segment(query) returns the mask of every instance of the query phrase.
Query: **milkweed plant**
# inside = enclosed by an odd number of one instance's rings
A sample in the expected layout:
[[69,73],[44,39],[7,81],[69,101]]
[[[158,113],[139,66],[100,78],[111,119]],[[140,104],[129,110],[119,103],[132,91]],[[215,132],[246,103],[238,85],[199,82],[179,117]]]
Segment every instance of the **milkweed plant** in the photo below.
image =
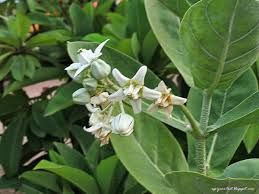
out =
[[[229,165],[238,147],[252,131],[258,128],[259,108],[258,82],[252,68],[258,59],[259,39],[259,2],[255,0],[202,0],[193,4],[188,1],[181,1],[181,6],[176,9],[160,0],[145,0],[145,6],[147,17],[155,36],[166,54],[177,69],[190,89],[188,97],[175,96],[173,90],[169,87],[144,65],[121,53],[106,46],[107,40],[98,45],[93,43],[79,42],[68,43],[68,51],[74,62],[66,68],[68,75],[76,82],[80,83],[82,87],[73,93],[73,102],[85,106],[90,115],[89,124],[83,128],[86,132],[90,133],[100,140],[101,146],[111,142],[118,157],[133,177],[152,193],[160,194],[193,193],[233,192],[240,190],[245,193],[257,193],[259,188],[259,159],[253,158],[236,162]],[[168,130],[166,124],[187,134],[188,152],[188,162],[178,142]]]

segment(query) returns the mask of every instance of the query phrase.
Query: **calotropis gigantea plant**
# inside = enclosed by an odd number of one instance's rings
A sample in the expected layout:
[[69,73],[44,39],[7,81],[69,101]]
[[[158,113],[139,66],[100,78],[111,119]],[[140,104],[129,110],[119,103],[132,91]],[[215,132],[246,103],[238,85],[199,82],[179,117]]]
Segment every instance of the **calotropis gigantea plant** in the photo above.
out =
[[[186,101],[179,97],[172,98],[170,91],[153,73],[134,60],[110,48],[103,48],[102,63],[118,69],[111,71],[115,81],[105,78],[96,81],[92,80],[93,77],[87,77],[89,82],[82,80],[87,76],[92,76],[91,67],[85,70],[73,79],[82,83],[87,87],[83,89],[84,104],[91,102],[87,107],[91,113],[90,123],[91,127],[84,129],[91,132],[104,143],[108,141],[107,137],[110,137],[117,155],[129,172],[144,186],[153,193],[162,194],[192,193],[196,194],[220,192],[224,193],[235,192],[234,188],[246,193],[253,194],[258,192],[258,173],[259,159],[243,160],[230,165],[229,164],[238,147],[244,139],[247,131],[257,127],[259,114],[258,87],[256,78],[250,67],[255,63],[258,57],[259,33],[258,25],[259,19],[258,14],[259,2],[255,0],[201,0],[183,1],[167,0],[145,0],[145,6],[148,18],[155,35],[165,52],[175,65],[191,89],[188,96],[187,107],[182,104]],[[177,141],[167,129],[163,123],[170,125],[186,133],[188,141],[188,163]],[[79,49],[91,49],[96,48],[96,44],[83,42],[74,42],[68,44],[68,52],[75,63],[79,61],[77,53]],[[131,104],[135,113],[142,109],[141,113],[133,116],[129,111],[125,114],[121,99],[127,104]],[[102,116],[103,110],[108,110],[118,101],[121,108],[119,113],[114,115],[108,111]],[[174,111],[168,118],[168,113],[172,111],[172,103],[178,104],[181,111]],[[145,89],[142,81],[146,70],[147,72],[145,82]],[[106,72],[108,77],[111,70]],[[94,84],[95,91],[91,89]],[[101,115],[92,116],[96,113]],[[140,80],[138,74],[142,75]],[[179,6],[174,6],[177,2]],[[120,137],[124,135],[128,137]]]

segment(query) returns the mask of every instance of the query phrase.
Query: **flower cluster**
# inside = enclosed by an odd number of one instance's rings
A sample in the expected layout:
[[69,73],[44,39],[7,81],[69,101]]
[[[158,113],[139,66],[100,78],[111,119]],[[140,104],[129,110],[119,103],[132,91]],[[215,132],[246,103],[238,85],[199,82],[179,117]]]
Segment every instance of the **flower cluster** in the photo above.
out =
[[[142,110],[142,100],[146,100],[153,101],[147,111],[164,111],[169,118],[173,109],[173,105],[181,105],[185,103],[187,99],[176,96],[171,93],[171,89],[168,88],[162,80],[156,89],[151,89],[145,86],[144,82],[147,71],[147,66],[142,66],[132,78],[125,77],[118,69],[112,69],[112,77],[117,83],[117,84],[110,79],[111,70],[111,66],[100,58],[102,55],[102,49],[108,40],[100,44],[94,51],[83,49],[78,50],[78,62],[72,64],[65,69],[70,77],[84,86],[73,93],[73,98],[74,102],[81,105],[85,105],[90,113],[89,127],[84,127],[85,131],[92,133],[95,137],[99,139],[102,145],[108,144],[111,133],[123,136],[128,136],[134,131],[134,117],[126,113],[123,106],[123,102],[128,102],[131,104],[134,114],[140,113]],[[118,103],[120,108],[120,112],[118,115],[118,111],[113,111]]]

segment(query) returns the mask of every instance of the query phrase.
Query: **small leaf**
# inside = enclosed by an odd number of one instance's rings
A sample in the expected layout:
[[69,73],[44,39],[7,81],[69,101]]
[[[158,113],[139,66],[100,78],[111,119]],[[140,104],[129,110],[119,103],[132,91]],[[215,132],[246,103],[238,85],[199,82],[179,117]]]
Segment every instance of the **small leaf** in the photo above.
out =
[[25,86],[34,84],[40,82],[52,79],[55,79],[63,77],[65,73],[66,72],[62,69],[54,67],[43,67],[38,69],[37,69],[32,79],[25,79],[22,81],[16,81],[11,83],[5,88],[4,93],[3,95],[5,96],[8,94],[20,89]]
[[74,104],[73,101],[72,96],[73,92],[80,88],[80,85],[75,83],[76,82],[71,82],[69,83],[64,85],[59,88],[56,92],[54,97],[49,101],[47,106],[45,110],[45,116],[49,116],[55,113],[71,106]]
[[19,115],[19,116],[14,118],[8,126],[6,131],[2,137],[0,145],[0,154],[1,152],[0,160],[5,172],[6,176],[8,177],[12,177],[16,175],[17,175],[19,169],[20,161],[22,153],[22,145],[23,137],[24,137],[27,126],[24,113]]
[[152,30],[150,30],[145,37],[143,43],[141,51],[142,51],[141,53],[143,58],[144,64],[148,64],[150,63],[155,52],[158,46],[159,45],[157,40]]
[[55,175],[54,174],[42,171],[27,171],[20,176],[20,177],[25,179],[33,183],[43,187],[51,190],[55,192],[60,193],[61,191],[59,186],[57,182],[58,181],[58,177]]
[[37,170],[39,169],[48,171],[58,175],[66,180],[70,182],[79,188],[83,191],[90,194],[97,194],[99,193],[97,185],[93,177],[92,177],[83,171],[78,169],[74,168],[68,166],[60,165],[44,160],[43,160],[33,169]]
[[21,55],[16,55],[18,56],[14,56],[10,58],[11,66],[11,71],[12,75],[14,78],[15,79],[19,81],[22,81],[26,72],[26,62],[25,58]]
[[83,9],[81,9],[79,5],[75,3],[74,3],[70,6],[69,11],[70,19],[71,19],[73,27],[73,33],[80,36],[85,35],[93,31],[93,24],[91,20],[91,16],[86,13]]
[[90,172],[89,168],[87,164],[87,162],[81,153],[74,149],[67,146],[67,145],[60,143],[55,143],[55,145],[58,151],[64,159],[66,165],[70,166],[74,168],[80,169],[89,173]]
[[45,46],[54,45],[58,43],[59,42],[64,42],[70,39],[70,35],[68,31],[64,30],[53,30],[51,31],[43,32],[36,35],[29,39],[26,43],[28,47],[32,48],[38,46]]
[[26,68],[25,75],[31,79],[32,79],[36,70],[36,68],[41,66],[39,60],[36,58],[30,55],[26,55],[25,58],[26,64]]
[[258,124],[254,124],[250,125],[247,131],[243,140],[244,143],[247,151],[249,153],[251,153],[253,149],[254,149],[256,145],[259,141],[259,128]]

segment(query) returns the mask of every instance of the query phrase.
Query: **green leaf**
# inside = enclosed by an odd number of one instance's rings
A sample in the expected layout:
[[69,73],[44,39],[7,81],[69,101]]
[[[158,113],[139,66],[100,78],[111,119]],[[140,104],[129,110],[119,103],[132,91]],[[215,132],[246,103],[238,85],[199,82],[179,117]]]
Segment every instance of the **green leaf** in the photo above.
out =
[[85,132],[82,127],[77,126],[73,125],[71,128],[70,133],[71,131],[72,137],[73,135],[79,144],[85,156],[88,152],[89,148],[93,142],[94,140],[93,136]]
[[140,44],[136,34],[135,32],[132,36],[131,41],[132,52],[133,52],[135,58],[138,59],[139,57],[140,48]]
[[[191,72],[190,67],[188,63],[184,63],[184,55],[179,33],[180,23],[180,19],[171,8],[175,4],[181,2],[178,0],[145,0],[145,6],[147,13],[148,18],[153,31],[157,39],[162,47],[164,51],[170,59],[175,65],[183,77],[186,82],[190,87],[194,86],[193,79]],[[183,2],[185,1],[180,1]]]
[[237,178],[254,179],[259,179],[259,159],[246,159],[248,160],[243,160],[230,165],[224,171],[224,177],[233,178]]
[[224,114],[212,125],[210,126],[210,130],[208,131],[213,131],[218,130],[221,128],[228,128],[240,126],[245,126],[251,124],[257,123],[258,125],[259,107],[259,103],[257,103],[259,95],[259,92],[256,92],[248,97],[237,106],[232,109]]
[[249,153],[251,153],[254,148],[259,141],[259,129],[258,124],[254,124],[250,125],[247,131],[243,140],[244,143],[247,151]]
[[[142,64],[138,62],[132,58],[120,52],[108,47],[104,47],[102,51],[103,54],[101,58],[104,60],[114,68],[118,68],[123,74],[129,77],[131,77],[135,74]],[[152,113],[148,112],[146,113],[174,127],[183,131],[187,131],[186,126],[189,124],[182,120],[182,119],[181,115],[178,115],[176,111],[174,111],[171,119],[168,119],[163,113],[159,112]],[[97,44],[93,43],[84,42],[78,41],[80,42],[69,42],[68,45],[68,51],[69,55],[74,62],[78,62],[77,55],[77,51],[81,48],[92,49],[96,48]],[[145,78],[145,85],[151,88],[155,88],[160,81],[160,79],[151,71],[149,69]],[[143,109],[146,110],[148,106],[148,104],[147,103],[143,103]]]
[[44,160],[43,160],[33,169],[37,170],[39,169],[48,171],[58,175],[66,180],[70,182],[88,194],[97,194],[99,193],[97,185],[93,177],[92,177],[86,173],[81,170],[74,168],[68,166],[60,165]]
[[21,177],[33,183],[43,187],[51,190],[55,192],[60,193],[61,191],[59,186],[57,182],[58,181],[58,177],[55,175],[54,174],[42,171],[27,171],[20,176]]
[[[209,124],[213,124],[219,119],[227,112],[237,106],[245,99],[250,95],[257,91],[257,81],[253,72],[249,70],[236,80],[232,86],[225,92],[216,90],[213,98],[210,116],[209,120]],[[207,140],[207,154],[211,148],[212,143],[215,138],[215,145],[209,166],[209,173],[214,174],[221,174],[228,165],[233,156],[241,142],[246,132],[247,126],[243,126],[241,127],[237,127],[220,129],[217,134],[211,134]],[[201,117],[200,116],[202,100],[202,91],[197,89],[191,89],[188,98],[188,106],[191,111],[197,120]],[[188,136],[188,158],[191,169],[195,169],[195,147],[193,138],[190,136]]]
[[70,6],[69,11],[70,19],[71,19],[73,27],[73,33],[80,36],[85,35],[93,31],[93,24],[90,16],[82,9],[81,9],[79,5],[75,3],[74,3]]
[[226,89],[255,62],[258,55],[258,41],[259,30],[258,25],[259,19],[258,15],[259,3],[257,0],[251,0],[248,4],[247,0],[211,0],[213,1],[204,0],[198,2],[189,9],[182,20],[180,32],[182,41],[186,52],[186,62],[191,69],[195,84],[196,87],[200,88],[213,90],[217,88],[222,90]]
[[145,10],[144,3],[144,1],[142,0],[131,0],[129,1],[128,2],[128,11],[127,9],[128,17],[128,27],[131,33],[136,32],[137,34],[137,38],[138,38],[140,43],[142,43],[146,34],[147,34],[150,29],[150,28]]
[[6,176],[8,177],[12,177],[16,175],[17,175],[19,168],[22,151],[22,143],[25,132],[27,127],[24,114],[20,114],[19,116],[14,118],[8,126],[6,132],[3,134],[0,145],[0,154],[1,152],[0,160],[5,172]]
[[120,169],[119,167],[121,167],[120,163],[117,157],[116,156],[112,156],[110,157],[105,159],[100,162],[96,169],[96,178],[101,188],[103,194],[118,193],[115,191],[118,191],[121,181],[121,179],[125,176],[126,172],[124,169]]
[[28,17],[23,14],[19,12],[17,12],[15,18],[10,18],[7,23],[8,24],[8,28],[11,33],[17,37],[22,41],[26,40],[27,34],[29,31],[29,27],[30,29],[31,22]]
[[170,184],[166,178],[166,174],[167,174],[173,171],[179,171],[188,170],[188,165],[185,159],[185,157],[178,142],[165,126],[160,122],[142,113],[135,117],[134,133],[127,137],[123,137],[116,135],[112,135],[112,138],[111,138],[114,149],[121,161],[133,177],[150,191],[153,193],[165,193],[167,194],[172,193],[173,189]]
[[65,163],[65,165],[67,165],[74,168],[80,169],[89,173],[89,168],[87,164],[87,162],[81,153],[74,149],[67,146],[67,145],[60,143],[55,143],[55,145],[58,151],[64,159]]
[[62,69],[54,67],[44,67],[37,69],[32,78],[33,79],[25,79],[22,81],[17,81],[13,82],[5,88],[4,93],[3,95],[5,96],[8,94],[20,89],[25,86],[34,84],[40,82],[52,79],[57,79],[63,77],[65,73],[66,72]]
[[[167,194],[190,194],[188,193],[195,194],[213,194],[217,193],[224,194],[230,194],[239,193],[250,194],[254,194],[258,193],[256,192],[258,188],[258,180],[238,179],[229,179],[231,178],[223,179],[215,179],[193,172],[173,172],[171,173],[166,175],[166,177],[169,181],[171,184],[174,191]],[[161,194],[163,193],[158,193]]]
[[6,178],[2,176],[0,179],[0,189],[15,188],[15,189],[19,188],[20,184],[20,180],[17,178],[9,179],[11,178]]
[[62,112],[59,112],[47,117],[44,116],[44,110],[46,106],[46,101],[39,101],[41,102],[37,102],[32,105],[32,115],[35,122],[40,129],[48,134],[49,134],[56,137],[67,137],[68,135],[68,128],[67,123]]
[[25,57],[26,65],[26,69],[25,74],[28,78],[32,79],[36,70],[36,68],[41,66],[39,60],[35,57],[30,55],[26,55]]
[[5,60],[8,59],[9,56],[12,55],[12,52],[8,52],[3,54],[0,56],[0,61],[2,64],[2,66],[0,68],[0,81],[4,79],[7,74],[9,73],[11,66],[11,61],[8,60],[5,64]]
[[36,35],[29,39],[26,43],[28,47],[32,48],[38,46],[45,46],[54,45],[58,43],[59,42],[64,42],[70,39],[70,34],[68,31],[64,30],[53,30],[51,31],[43,32]]
[[5,44],[17,47],[19,45],[19,41],[15,35],[9,33],[11,32],[7,31],[9,30],[1,29],[0,34],[0,42],[5,43]]
[[14,78],[15,79],[19,81],[22,81],[25,75],[26,71],[26,62],[25,58],[21,55],[15,55],[10,58],[11,66],[11,71],[12,75]]
[[17,92],[16,93],[9,95],[5,96],[4,98],[0,98],[0,117],[12,113],[16,112],[20,109],[25,106],[28,106],[28,99],[24,92]]
[[73,92],[80,88],[80,85],[74,82],[70,82],[70,83],[64,85],[59,88],[56,92],[54,97],[49,101],[47,106],[45,110],[45,116],[49,116],[57,112],[67,108],[73,105],[74,104],[73,101],[72,96]]
[[157,40],[152,30],[150,30],[145,37],[143,43],[141,50],[142,51],[141,53],[143,58],[144,64],[150,64],[150,63],[155,52],[158,46],[159,45]]

